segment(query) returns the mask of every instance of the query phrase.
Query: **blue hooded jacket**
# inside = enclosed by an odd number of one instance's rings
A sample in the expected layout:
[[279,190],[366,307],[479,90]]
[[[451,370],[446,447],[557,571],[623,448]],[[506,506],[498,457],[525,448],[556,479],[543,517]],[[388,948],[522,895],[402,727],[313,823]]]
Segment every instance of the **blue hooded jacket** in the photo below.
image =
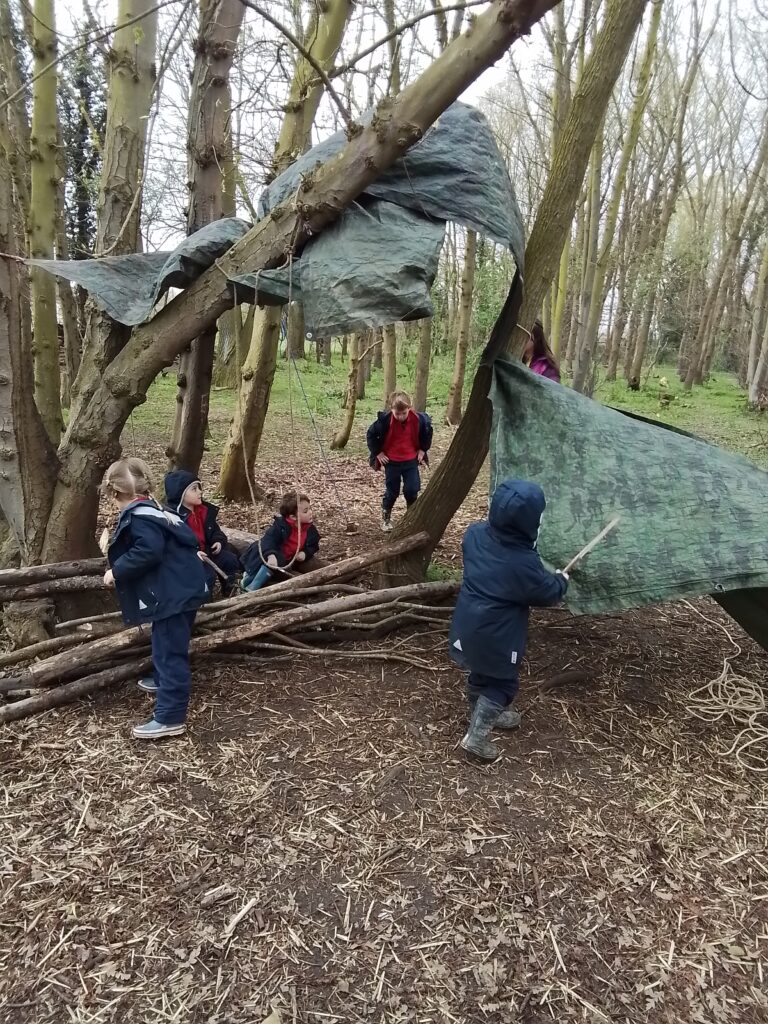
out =
[[[199,480],[199,476],[184,470],[177,470],[168,473],[164,480],[167,507],[185,522],[190,513],[183,503],[184,494],[191,485]],[[202,504],[206,511],[206,516],[204,524],[205,551],[210,557],[214,543],[220,543],[223,550],[228,544],[227,537],[217,522],[219,507],[212,503],[203,500]]]
[[464,576],[450,628],[450,655],[462,668],[496,678],[505,679],[516,677],[525,652],[530,606],[551,606],[560,602],[568,585],[564,575],[551,573],[545,568],[535,547],[542,516],[546,503],[542,489],[538,484],[526,481],[510,480],[502,483],[494,493],[487,521],[473,524],[466,531],[462,544]]
[[149,500],[139,498],[121,511],[108,551],[108,560],[114,576],[117,594],[125,622],[131,625],[161,620],[180,613],[195,610],[209,598],[209,590],[203,565],[197,555],[198,543],[196,536],[177,516],[162,510]]

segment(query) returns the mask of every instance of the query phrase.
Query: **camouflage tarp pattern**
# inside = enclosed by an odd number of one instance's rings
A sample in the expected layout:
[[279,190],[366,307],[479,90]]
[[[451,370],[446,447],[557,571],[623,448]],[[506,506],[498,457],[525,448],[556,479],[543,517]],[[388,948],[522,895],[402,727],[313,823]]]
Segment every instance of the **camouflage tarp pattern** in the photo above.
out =
[[768,580],[768,474],[747,459],[680,432],[607,408],[577,393],[534,374],[517,361],[498,361],[494,366],[491,488],[509,477],[535,480],[544,488],[547,504],[539,540],[540,553],[553,568],[562,567],[616,515],[622,517],[619,526],[591,553],[572,577],[566,604],[574,613],[598,613],[706,594],[714,595],[764,646],[768,643],[768,626],[757,605],[764,607]]

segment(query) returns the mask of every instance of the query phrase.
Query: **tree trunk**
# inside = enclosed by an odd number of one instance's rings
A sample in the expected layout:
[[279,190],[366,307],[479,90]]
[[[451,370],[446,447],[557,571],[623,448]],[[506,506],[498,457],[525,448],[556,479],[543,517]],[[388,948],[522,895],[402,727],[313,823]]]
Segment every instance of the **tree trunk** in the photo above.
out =
[[429,542],[419,551],[388,559],[383,568],[391,583],[403,579],[423,578],[435,546],[471,488],[487,456],[492,416],[492,411],[488,396],[492,379],[492,363],[502,353],[514,327],[518,321],[522,302],[522,278],[517,270],[504,305],[496,321],[473,381],[465,412],[444,458],[433,472],[428,486],[397,526],[395,532],[396,539],[423,531],[429,534]]
[[662,6],[662,0],[653,0],[651,22],[638,78],[633,107],[629,119],[629,127],[624,139],[619,163],[605,220],[599,252],[593,275],[588,302],[588,314],[581,341],[573,383],[574,390],[583,391],[591,373],[605,297],[605,286],[608,267],[629,166],[639,138],[645,111],[650,95],[651,80],[656,51]]
[[602,169],[604,146],[604,123],[598,131],[598,135],[592,153],[588,194],[588,205],[589,215],[585,221],[586,230],[581,291],[578,304],[578,315],[576,336],[573,343],[572,356],[576,366],[573,385],[576,390],[584,390],[584,381],[579,379],[579,363],[585,342],[592,301],[592,294],[597,272],[601,202]]
[[392,393],[397,390],[397,339],[394,325],[390,325],[383,328],[382,335],[382,344],[377,350],[382,352],[383,386],[383,403],[386,408]]
[[754,374],[748,388],[748,400],[751,408],[768,408],[768,397],[766,393],[768,389],[768,318],[766,316],[761,347],[757,360]]
[[418,412],[425,412],[427,405],[428,386],[432,341],[432,328],[433,322],[432,318],[425,318],[420,323],[419,343],[415,371],[413,406]]
[[766,241],[755,288],[751,327],[748,351],[747,376],[747,387],[750,393],[750,404],[752,404],[751,389],[756,376],[760,347],[760,336],[768,314],[768,241]]
[[360,339],[360,335],[352,334],[349,349],[349,360],[346,397],[344,418],[341,426],[334,436],[331,443],[331,450],[337,450],[345,448],[349,440],[354,423],[358,393]]
[[71,539],[94,538],[95,488],[106,466],[119,448],[119,437],[133,407],[141,402],[155,376],[234,302],[227,274],[253,273],[279,265],[292,245],[295,252],[333,221],[374,180],[406,152],[477,76],[552,7],[554,0],[495,0],[474,20],[471,31],[456,42],[386,108],[379,111],[373,123],[356,132],[342,151],[306,182],[300,206],[291,197],[245,235],[218,262],[155,315],[150,322],[135,329],[129,342],[102,372],[91,399],[69,423],[59,452],[67,474],[58,481],[56,504],[48,528],[52,560],[60,560],[53,549],[61,543],[70,558],[82,552]]
[[446,414],[446,422],[451,425],[457,425],[462,417],[462,400],[471,322],[475,272],[476,248],[477,237],[475,231],[467,230],[465,256],[461,284],[459,323],[454,362],[453,376],[449,392]]
[[[30,255],[35,258],[50,259],[54,257],[57,209],[58,157],[57,71],[55,66],[49,66],[56,56],[57,40],[55,29],[53,0],[34,0],[33,37],[30,41],[34,57],[34,74],[31,135]],[[48,434],[54,443],[58,443],[63,427],[60,397],[59,351],[55,278],[36,267],[30,273],[33,324],[34,384],[35,399]]]
[[[231,96],[229,78],[245,9],[240,0],[200,0],[200,26],[195,52],[187,131],[189,205],[187,228],[188,235],[224,216],[224,174],[231,161]],[[202,460],[207,429],[217,327],[213,326],[194,340],[180,359],[176,416],[168,454],[170,468],[185,469],[196,474]]]
[[[247,477],[252,475],[262,435],[274,377],[281,313],[280,308],[268,307],[256,314],[250,350],[244,366],[239,398],[223,456],[219,488],[224,497],[233,500],[241,500],[244,493],[248,492]],[[276,148],[270,178],[274,178],[299,157],[305,150],[324,88],[312,66],[303,56],[297,60],[283,123]],[[339,49],[352,8],[351,0],[328,0],[308,33],[308,51],[319,66],[326,70],[330,68]],[[265,349],[271,344],[275,351],[266,357]],[[243,437],[248,443],[247,457],[243,450]]]
[[[523,302],[521,281],[517,273],[505,305],[495,325],[485,356],[492,361],[513,336],[519,351],[526,335],[514,329],[517,323],[532,325],[557,270],[560,256],[571,222],[593,143],[618,76],[643,13],[646,0],[609,0],[606,16],[575,93],[526,249],[526,294]],[[484,361],[478,369],[464,416],[443,461],[432,476],[428,486],[398,526],[398,535],[406,535],[417,528],[429,531],[431,543],[416,557],[406,557],[388,562],[385,570],[407,578],[420,578],[442,533],[471,489],[487,454],[492,412],[487,398],[491,380],[491,365]]]
[[710,350],[714,351],[716,328],[722,314],[722,295],[728,266],[732,264],[742,238],[743,225],[764,166],[768,157],[768,117],[764,117],[761,138],[754,165],[750,170],[743,196],[732,221],[728,239],[716,269],[713,282],[709,290],[696,336],[692,344],[690,364],[684,382],[685,389],[690,390],[694,383],[701,382]]
[[[557,272],[562,251],[569,232],[591,150],[615,84],[643,15],[647,0],[608,0],[604,21],[597,34],[594,46],[584,65],[556,150],[533,228],[526,249],[525,297],[520,322],[526,329],[530,329]],[[519,331],[515,334],[516,346],[521,349],[525,335]]]
[[368,333],[361,333],[353,335],[351,344],[356,346],[357,356],[356,363],[356,386],[355,393],[357,401],[365,398],[366,371],[366,360],[370,357],[370,353],[365,354],[368,350],[369,346],[373,343],[373,332]]
[[[0,509],[14,536],[23,564],[38,560],[43,544],[45,519],[42,513],[50,504],[57,469],[56,456],[34,399],[34,376],[29,333],[29,289],[25,267],[15,259],[1,258],[0,263],[0,421],[3,425],[2,453],[3,471],[0,475]],[[7,160],[8,133],[6,120],[9,110],[5,105],[0,111],[0,128],[3,144],[0,154],[0,251],[11,255],[23,248],[16,234],[12,194],[12,176]]]
[[[76,378],[80,363],[81,343],[77,305],[70,282],[63,279],[56,279],[56,285],[62,319],[64,346],[64,373],[61,380],[61,405],[69,409],[72,383]],[[58,259],[65,260],[69,258],[66,233],[64,199],[64,173],[57,189],[56,254]]]
[[304,310],[302,304],[294,301],[288,309],[286,340],[286,358],[300,359],[306,359]]

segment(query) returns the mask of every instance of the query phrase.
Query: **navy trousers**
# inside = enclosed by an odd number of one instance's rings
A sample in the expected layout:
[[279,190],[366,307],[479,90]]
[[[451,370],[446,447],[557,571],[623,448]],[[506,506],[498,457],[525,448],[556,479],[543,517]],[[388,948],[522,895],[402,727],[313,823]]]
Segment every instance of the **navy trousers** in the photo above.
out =
[[420,477],[418,459],[399,462],[389,462],[384,466],[385,480],[385,490],[382,501],[382,509],[387,512],[391,511],[400,493],[401,483],[404,497],[408,506],[416,501],[420,488]]
[[176,725],[185,722],[190,697],[191,677],[189,662],[189,645],[196,612],[192,611],[178,614],[153,622],[152,626],[151,643],[154,677],[157,689],[154,719],[163,725]]
[[213,596],[215,584],[217,578],[221,584],[222,596],[228,596],[232,592],[238,575],[242,569],[238,555],[231,549],[225,547],[216,555],[211,555],[211,560],[227,575],[227,581],[222,580],[209,566],[204,565],[208,580],[211,597]]
[[512,703],[519,689],[519,676],[501,679],[474,672],[470,672],[467,682],[467,698],[472,704],[482,695],[495,704],[505,707]]

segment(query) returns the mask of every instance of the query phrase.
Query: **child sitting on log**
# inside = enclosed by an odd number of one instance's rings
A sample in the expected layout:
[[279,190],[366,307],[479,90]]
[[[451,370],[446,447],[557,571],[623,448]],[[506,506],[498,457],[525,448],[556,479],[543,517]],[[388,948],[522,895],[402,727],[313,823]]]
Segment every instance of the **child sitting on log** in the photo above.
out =
[[370,454],[370,464],[377,471],[384,467],[385,489],[382,499],[381,529],[386,532],[392,531],[391,513],[402,488],[406,504],[409,508],[417,499],[421,486],[419,466],[428,463],[428,451],[431,446],[433,431],[430,418],[426,413],[417,413],[412,407],[410,397],[405,392],[394,392],[390,397],[388,409],[379,413],[376,420],[368,427],[366,438]]
[[209,589],[202,563],[198,558],[198,539],[180,517],[162,509],[152,499],[142,496],[151,492],[150,471],[139,459],[114,462],[106,472],[102,486],[104,493],[111,497],[120,511],[116,527],[110,539],[107,554],[110,567],[104,577],[105,585],[116,589],[124,620],[129,625],[152,623],[151,643],[156,689],[156,701],[153,718],[149,722],[133,727],[134,738],[151,740],[183,734],[190,695],[189,645],[196,611],[209,597]]
[[278,515],[260,540],[250,545],[243,555],[244,574],[241,588],[248,593],[258,590],[282,567],[301,572],[310,571],[325,564],[317,556],[321,536],[314,524],[310,502],[307,495],[293,491],[285,494],[281,501]]
[[553,574],[545,568],[536,549],[537,537],[546,503],[543,491],[537,483],[508,479],[496,489],[491,502],[488,520],[470,525],[462,541],[464,576],[451,624],[449,644],[451,657],[462,668],[469,671],[466,692],[471,717],[468,730],[460,744],[465,751],[483,760],[494,761],[498,752],[488,737],[492,728],[512,729],[520,724],[520,714],[510,707],[519,688],[519,671],[526,647],[530,606],[545,607],[558,604],[564,597],[568,582],[568,575],[560,570]]
[[[227,597],[233,593],[236,587],[241,568],[238,556],[228,545],[227,537],[217,522],[219,507],[203,499],[201,480],[194,474],[183,469],[167,473],[164,482],[167,506],[187,524],[198,539],[199,549],[226,575],[221,580],[222,596]],[[205,565],[210,591],[212,595],[217,574],[211,566]]]

